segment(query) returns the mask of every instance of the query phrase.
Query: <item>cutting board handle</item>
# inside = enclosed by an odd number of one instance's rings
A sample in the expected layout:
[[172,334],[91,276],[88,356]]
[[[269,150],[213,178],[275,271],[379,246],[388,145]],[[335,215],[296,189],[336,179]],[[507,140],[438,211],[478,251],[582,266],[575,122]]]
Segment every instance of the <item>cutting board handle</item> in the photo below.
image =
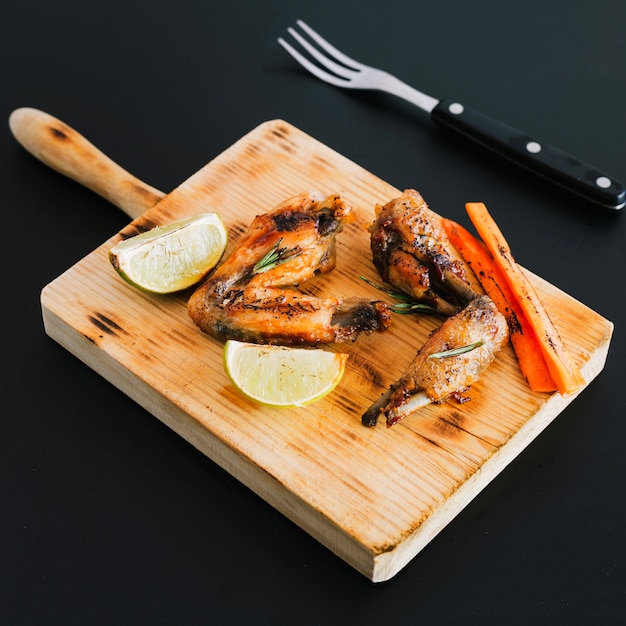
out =
[[10,115],[9,122],[10,129],[17,140],[25,149],[47,165],[90,189],[110,201],[133,219],[138,217],[154,206],[165,194],[141,181],[122,168],[99,150],[79,133],[61,121],[42,111],[26,107],[17,109]]

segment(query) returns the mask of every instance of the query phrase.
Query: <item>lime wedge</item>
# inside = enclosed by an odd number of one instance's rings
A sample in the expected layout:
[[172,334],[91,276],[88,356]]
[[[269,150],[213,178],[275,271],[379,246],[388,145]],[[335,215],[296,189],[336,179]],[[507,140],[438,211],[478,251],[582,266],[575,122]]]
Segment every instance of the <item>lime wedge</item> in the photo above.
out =
[[234,385],[244,396],[258,403],[275,407],[301,407],[321,399],[333,390],[343,377],[348,355],[343,353],[336,353],[316,348],[310,349],[255,344],[229,340],[224,347],[224,369]]
[[199,282],[219,261],[227,245],[227,231],[220,217],[215,213],[204,213],[160,226],[120,242],[109,251],[109,258],[113,266],[127,282],[145,291],[156,293],[169,293],[185,289]]

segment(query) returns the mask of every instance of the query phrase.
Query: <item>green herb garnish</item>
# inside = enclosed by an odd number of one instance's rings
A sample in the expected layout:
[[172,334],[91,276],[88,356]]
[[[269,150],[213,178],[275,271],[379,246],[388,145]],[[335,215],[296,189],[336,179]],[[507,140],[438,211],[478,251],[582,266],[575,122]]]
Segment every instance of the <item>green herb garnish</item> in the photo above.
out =
[[460,355],[466,353],[484,345],[484,341],[482,339],[471,344],[457,348],[433,353],[427,357],[432,359],[436,358],[443,358]]
[[390,307],[393,312],[400,314],[427,313],[437,313],[437,311],[434,307],[419,302],[403,292],[395,291],[385,286],[377,284],[371,281],[364,276],[360,276],[361,280],[373,287],[388,294],[391,297],[400,301]]
[[428,305],[414,301],[410,301],[408,302],[403,302],[394,304],[390,307],[393,312],[400,314],[427,313],[437,313],[436,309]]
[[268,251],[254,266],[252,270],[253,275],[268,271],[296,256],[301,253],[299,248],[294,248],[280,247],[283,238],[281,237],[271,250]]

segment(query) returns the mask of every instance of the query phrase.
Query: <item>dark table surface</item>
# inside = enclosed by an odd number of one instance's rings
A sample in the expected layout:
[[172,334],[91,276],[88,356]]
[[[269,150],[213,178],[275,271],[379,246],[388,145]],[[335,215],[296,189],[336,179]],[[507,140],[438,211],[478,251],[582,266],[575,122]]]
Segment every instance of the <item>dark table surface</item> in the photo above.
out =
[[488,204],[510,241],[518,261],[615,323],[616,328],[605,370],[574,403],[395,578],[379,586],[369,582],[44,334],[38,300],[41,288],[129,222],[127,216],[102,199],[37,162],[15,142],[6,125],[0,139],[2,194],[2,357],[0,439],[0,621],[4,624],[290,624],[617,623],[626,608],[625,508],[626,424],[623,401],[625,216],[595,208],[436,128],[419,109],[381,94],[349,93],[324,85],[300,70],[275,41],[296,18],[303,18],[354,57],[386,69],[436,97],[451,97],[530,132],[626,181],[626,80],[626,4],[614,0],[497,2],[318,1],[209,3],[205,1],[88,3],[35,1],[4,6],[0,26],[0,112],[6,120],[13,108],[38,107],[66,121],[139,178],[167,192],[263,120],[285,119],[399,188],[417,187],[436,211],[464,221],[464,202],[478,199]]

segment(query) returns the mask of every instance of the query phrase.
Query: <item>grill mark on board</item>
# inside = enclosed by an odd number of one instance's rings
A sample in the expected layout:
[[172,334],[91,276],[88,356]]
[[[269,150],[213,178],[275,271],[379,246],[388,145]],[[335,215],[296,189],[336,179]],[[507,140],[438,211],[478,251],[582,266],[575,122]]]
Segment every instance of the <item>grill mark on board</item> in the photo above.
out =
[[122,239],[126,239],[150,230],[158,226],[158,223],[144,216],[141,216],[122,229],[119,233]]
[[290,130],[285,126],[281,125],[277,126],[270,131],[272,135],[278,139],[278,146],[282,149],[287,153],[291,154],[297,151],[296,150],[293,144],[290,140]]
[[70,140],[68,136],[64,131],[57,127],[51,126],[50,125],[49,130],[54,139],[58,141],[65,141]]
[[[341,389],[338,389],[333,392],[333,401],[336,406],[346,412],[352,414],[358,414],[359,410],[359,405],[355,402],[351,400],[343,394]],[[347,433],[351,439],[356,439],[355,433]]]
[[[119,334],[128,334],[120,325],[110,318],[102,313],[97,312],[88,316],[89,321],[97,328],[105,334],[116,336]],[[94,340],[92,338],[86,337],[92,341]]]

